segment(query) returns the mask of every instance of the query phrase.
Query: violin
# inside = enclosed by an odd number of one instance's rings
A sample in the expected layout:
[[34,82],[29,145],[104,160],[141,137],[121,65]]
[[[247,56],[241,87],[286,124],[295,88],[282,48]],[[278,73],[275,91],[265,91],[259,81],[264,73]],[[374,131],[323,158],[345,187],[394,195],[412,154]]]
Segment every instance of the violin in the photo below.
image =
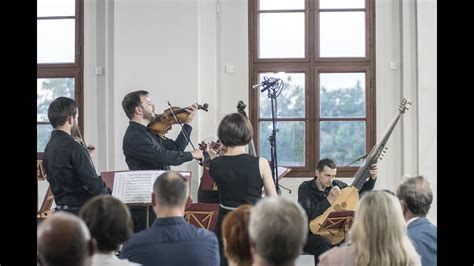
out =
[[203,152],[203,157],[204,157],[201,165],[204,166],[208,167],[210,162],[213,158],[212,159],[207,149],[208,147],[216,151],[216,156],[220,156],[221,152],[221,148],[222,148],[221,144],[219,140],[216,141],[218,142],[211,141],[211,143],[207,144],[203,141],[202,142],[197,145],[199,145],[199,149]]
[[[170,107],[165,110],[162,114],[157,114],[153,120],[148,124],[148,127],[154,134],[159,136],[164,139],[169,130],[171,129],[173,124],[183,123],[188,119],[189,113],[185,110],[190,107],[181,108],[179,107]],[[202,105],[198,105],[198,110],[203,110],[207,112],[208,110],[208,104],[206,103]]]

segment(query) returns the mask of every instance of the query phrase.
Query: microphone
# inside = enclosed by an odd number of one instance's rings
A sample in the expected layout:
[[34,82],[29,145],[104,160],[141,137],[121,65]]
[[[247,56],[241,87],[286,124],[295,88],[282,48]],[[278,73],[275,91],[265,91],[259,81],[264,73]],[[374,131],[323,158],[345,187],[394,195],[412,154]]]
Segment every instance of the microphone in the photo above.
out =
[[255,89],[260,87],[261,86],[273,86],[280,81],[282,80],[278,78],[269,77],[271,78],[264,77],[264,79],[261,83],[253,85],[252,88]]

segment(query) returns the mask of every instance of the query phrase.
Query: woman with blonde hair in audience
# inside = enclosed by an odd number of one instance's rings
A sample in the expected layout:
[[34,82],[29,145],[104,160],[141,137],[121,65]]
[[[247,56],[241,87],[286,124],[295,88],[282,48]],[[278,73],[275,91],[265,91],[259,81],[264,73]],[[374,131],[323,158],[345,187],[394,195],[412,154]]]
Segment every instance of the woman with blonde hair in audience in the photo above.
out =
[[350,230],[348,245],[341,247],[336,247],[322,254],[319,258],[320,261],[318,265],[382,265],[389,265],[393,266],[404,265],[421,265],[420,258],[408,237],[407,232],[406,225],[400,204],[397,198],[391,194],[385,191],[371,191],[366,193],[361,199],[356,210],[353,224]]
[[252,257],[250,250],[248,228],[252,205],[245,204],[240,206],[236,209],[227,214],[222,223],[222,234],[224,250],[224,254],[228,261],[229,266],[248,266],[252,265]]

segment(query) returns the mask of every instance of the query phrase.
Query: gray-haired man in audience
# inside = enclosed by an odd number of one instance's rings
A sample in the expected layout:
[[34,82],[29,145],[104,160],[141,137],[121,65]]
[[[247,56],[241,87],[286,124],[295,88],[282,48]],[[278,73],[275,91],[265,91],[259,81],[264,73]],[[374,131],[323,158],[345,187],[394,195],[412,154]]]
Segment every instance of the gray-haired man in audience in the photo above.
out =
[[294,265],[296,259],[302,252],[307,236],[308,226],[307,216],[301,206],[297,203],[281,197],[268,197],[259,201],[251,211],[249,226],[249,231],[251,251],[253,257],[254,265],[260,266],[279,265]]
[[407,225],[408,236],[412,241],[418,254],[420,255],[423,266],[428,265],[437,265],[437,227],[430,222],[426,217],[432,203],[433,197],[429,182],[422,176],[406,177],[404,181],[397,189],[397,197],[399,198]]
[[72,214],[64,212],[59,212],[53,214],[42,222],[40,224],[37,229],[37,259],[39,265],[63,265],[76,266],[91,265],[91,258],[95,249],[95,241],[93,240],[85,223],[78,217]]
[[189,186],[187,180],[177,172],[168,171],[160,175],[154,183],[152,197],[152,201],[153,209],[156,214],[157,218],[152,225],[148,228],[135,234],[125,243],[120,258],[126,258],[131,261],[145,265],[162,265],[160,266],[175,265],[216,266],[220,264],[220,260],[217,239],[214,233],[204,229],[195,227],[184,220],[184,212],[189,194]]

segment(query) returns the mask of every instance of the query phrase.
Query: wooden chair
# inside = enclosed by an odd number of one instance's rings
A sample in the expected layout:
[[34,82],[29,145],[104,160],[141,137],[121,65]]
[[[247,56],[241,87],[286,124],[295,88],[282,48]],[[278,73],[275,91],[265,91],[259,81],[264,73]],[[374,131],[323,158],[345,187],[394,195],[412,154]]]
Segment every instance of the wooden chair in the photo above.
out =
[[51,189],[48,184],[48,189],[46,193],[39,211],[37,213],[37,220],[41,220],[46,218],[55,211],[51,209],[51,207],[54,201],[54,195],[52,194]]
[[46,180],[46,175],[43,164],[43,152],[38,152],[37,155],[37,180]]
[[[45,218],[52,213],[51,207],[54,201],[54,197],[48,184],[48,189],[44,197],[40,208],[38,212],[37,213],[37,220],[41,220]],[[46,179],[46,175],[43,164],[43,159],[44,153],[42,152],[38,152],[37,155],[37,181],[45,181]]]
[[193,203],[185,209],[185,220],[189,223],[198,227],[206,229],[210,231],[214,231],[216,224],[219,211],[219,204],[207,203]]

